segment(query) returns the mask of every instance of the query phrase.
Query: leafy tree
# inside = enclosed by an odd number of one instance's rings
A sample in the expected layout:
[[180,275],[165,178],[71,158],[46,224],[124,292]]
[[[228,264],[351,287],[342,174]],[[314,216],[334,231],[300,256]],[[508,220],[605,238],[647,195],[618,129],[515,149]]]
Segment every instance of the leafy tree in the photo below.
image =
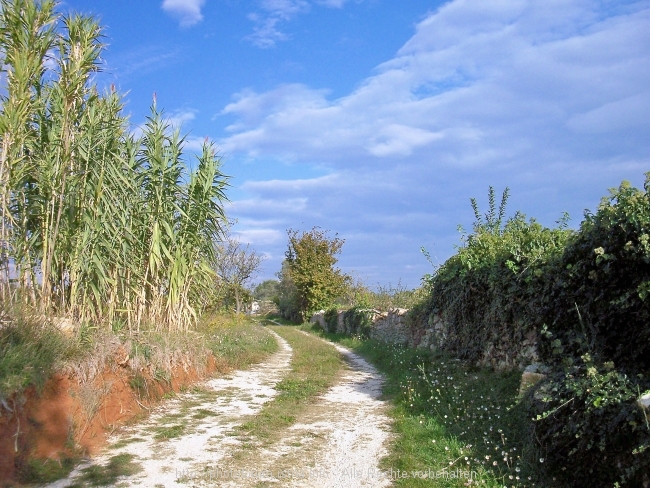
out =
[[236,305],[236,312],[240,313],[242,309],[242,305],[246,299],[250,299],[250,293],[245,289],[245,285],[252,279],[259,270],[262,262],[264,258],[254,250],[250,248],[248,244],[244,246],[237,240],[229,236],[222,242],[216,245],[216,254],[213,264],[213,268],[219,278],[226,286],[234,297]]
[[331,306],[336,298],[343,294],[351,281],[351,277],[341,272],[335,265],[338,261],[335,256],[341,252],[344,240],[336,237],[329,239],[327,231],[315,227],[309,231],[300,232],[293,230],[288,230],[289,244],[286,254],[286,272],[295,287],[296,304],[303,321],[312,313],[320,309],[325,309]]
[[291,277],[287,260],[283,261],[281,270],[276,274],[279,280],[278,291],[277,305],[281,316],[288,320],[295,321],[300,321],[300,312],[298,302],[298,295],[296,287]]
[[265,301],[273,301],[277,300],[279,291],[279,282],[273,279],[269,279],[264,281],[256,286],[253,292],[253,295],[256,300]]

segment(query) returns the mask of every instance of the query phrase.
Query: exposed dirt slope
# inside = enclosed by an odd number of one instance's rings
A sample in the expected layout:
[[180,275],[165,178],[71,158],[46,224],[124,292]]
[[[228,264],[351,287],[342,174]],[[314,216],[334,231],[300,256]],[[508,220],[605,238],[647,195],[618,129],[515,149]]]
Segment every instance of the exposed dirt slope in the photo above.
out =
[[146,399],[140,397],[129,384],[132,379],[132,372],[120,367],[109,369],[99,374],[90,382],[81,382],[77,377],[57,374],[48,381],[39,395],[32,386],[18,398],[11,398],[0,407],[0,482],[10,482],[16,478],[22,466],[31,458],[45,459],[50,458],[56,459],[70,452],[70,446],[75,445],[87,454],[93,454],[104,445],[108,434],[117,426],[136,416],[146,409],[166,392],[179,390],[188,385],[195,383],[204,375],[228,371],[228,366],[209,355],[206,367],[200,374],[194,368],[175,368],[171,382],[161,383],[145,376],[145,386],[149,391]]

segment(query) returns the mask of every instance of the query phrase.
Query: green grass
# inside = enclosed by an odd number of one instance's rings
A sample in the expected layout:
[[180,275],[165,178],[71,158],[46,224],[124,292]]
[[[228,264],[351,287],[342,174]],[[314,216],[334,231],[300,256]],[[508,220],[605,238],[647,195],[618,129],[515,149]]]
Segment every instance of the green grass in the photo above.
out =
[[111,449],[119,449],[124,447],[133,443],[142,442],[146,441],[145,440],[145,439],[138,437],[129,437],[131,438],[122,439],[108,446],[110,450]]
[[205,419],[205,418],[219,415],[215,412],[207,409],[199,409],[193,413],[192,418],[198,420]]
[[60,459],[47,459],[43,460],[37,459],[29,459],[19,470],[19,482],[29,484],[40,484],[53,482],[66,476],[70,473],[79,459],[75,457],[64,457]]
[[283,325],[293,326],[297,325],[293,322],[284,318],[279,315],[275,314],[267,314],[266,318],[265,319],[267,323],[278,325],[277,324]]
[[16,394],[20,394],[31,385],[40,389],[56,369],[70,355],[74,353],[73,348],[66,340],[59,330],[52,326],[43,325],[22,316],[18,312],[11,323],[0,328],[0,400],[6,400]]
[[183,435],[186,430],[186,426],[183,424],[174,424],[176,425],[156,427],[151,429],[154,434],[154,438],[157,440],[168,440],[173,438],[177,438]]
[[198,328],[205,341],[205,344],[217,358],[223,359],[232,369],[243,369],[260,362],[269,355],[277,351],[278,345],[274,338],[263,328],[258,326],[255,321],[249,318],[234,318],[226,319],[222,317],[214,316],[204,321]]
[[141,471],[141,466],[137,463],[133,461],[134,456],[127,454],[120,454],[110,458],[109,462],[105,466],[95,465],[82,469],[82,476],[78,478],[78,482],[68,487],[105,486],[115,484],[120,476],[131,476]]
[[343,361],[335,348],[313,336],[306,335],[295,327],[277,326],[269,326],[287,341],[293,349],[291,369],[286,375],[276,386],[279,394],[263,406],[260,412],[250,420],[237,427],[237,432],[253,436],[264,443],[270,443],[278,437],[283,429],[294,423],[297,417],[313,400],[316,396],[324,392],[335,383],[343,365]]
[[[342,344],[370,360],[386,377],[384,393],[393,405],[391,410],[396,438],[390,448],[390,455],[381,462],[382,469],[409,474],[393,481],[395,486],[413,487],[428,486],[451,487],[466,486],[467,479],[452,478],[452,471],[468,472],[480,486],[504,487],[554,486],[541,476],[535,449],[530,445],[529,423],[524,412],[524,405],[517,400],[520,372],[497,373],[489,369],[478,369],[446,355],[384,343],[325,333],[308,325],[302,325],[303,329]],[[423,472],[440,475],[435,479],[423,478]]]

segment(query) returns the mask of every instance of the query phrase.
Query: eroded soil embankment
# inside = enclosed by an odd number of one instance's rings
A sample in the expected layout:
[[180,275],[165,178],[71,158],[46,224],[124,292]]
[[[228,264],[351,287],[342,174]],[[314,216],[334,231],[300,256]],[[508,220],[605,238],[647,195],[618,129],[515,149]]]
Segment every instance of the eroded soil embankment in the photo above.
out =
[[72,375],[55,374],[46,382],[40,394],[31,386],[22,395],[11,398],[0,405],[0,481],[9,482],[17,480],[25,472],[29,459],[59,459],[75,455],[96,453],[105,443],[107,436],[118,426],[145,412],[165,394],[172,391],[176,392],[216,372],[226,372],[230,369],[225,362],[209,354],[206,367],[200,373],[193,367],[175,367],[169,381],[157,381],[146,373],[135,375],[132,369],[117,365],[108,366],[90,382],[84,382]]

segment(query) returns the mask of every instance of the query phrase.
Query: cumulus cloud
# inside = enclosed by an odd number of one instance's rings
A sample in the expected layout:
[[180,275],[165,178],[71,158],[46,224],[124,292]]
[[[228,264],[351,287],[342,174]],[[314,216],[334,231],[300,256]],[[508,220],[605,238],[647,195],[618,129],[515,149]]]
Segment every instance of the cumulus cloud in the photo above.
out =
[[[420,22],[394,58],[380,65],[348,95],[332,100],[328,91],[291,83],[265,92],[241,91],[223,111],[234,119],[220,145],[230,155],[253,158],[261,155],[296,164],[319,165],[330,169],[330,179],[290,182],[247,182],[244,189],[261,201],[305,198],[305,208],[287,218],[360,235],[349,224],[375,227],[372,257],[401,244],[416,249],[435,238],[442,247],[441,260],[451,253],[456,223],[471,221],[468,197],[484,195],[488,185],[513,188],[512,207],[541,218],[549,226],[566,209],[578,222],[583,208],[594,207],[607,188],[625,179],[640,180],[650,161],[650,85],[650,1],[607,2],[576,0],[486,2],[478,0],[452,0]],[[423,229],[423,215],[450,231]],[[402,269],[411,264],[393,254],[393,264]],[[352,251],[362,257],[360,240]]]
[[201,10],[206,0],[164,0],[162,4],[162,9],[170,15],[179,20],[181,27],[189,27],[194,25],[203,20],[203,16]]
[[[567,137],[569,131],[584,134],[589,131],[609,132],[624,117],[639,137],[647,131],[641,120],[647,111],[649,89],[644,81],[650,71],[648,50],[650,31],[644,27],[650,20],[650,8],[640,8],[609,17],[605,8],[594,2],[563,0],[541,4],[526,2],[481,2],[461,0],[450,2],[419,24],[415,33],[394,58],[377,67],[377,73],[365,80],[353,93],[336,100],[328,100],[327,92],[300,85],[286,85],[265,93],[243,92],[223,112],[237,117],[229,129],[233,134],[222,142],[229,151],[264,152],[307,161],[321,160],[329,164],[344,163],[349,156],[362,157],[369,163],[375,157],[411,156],[435,150],[439,161],[457,165],[489,164],[497,158],[510,160],[523,157],[534,139],[542,151],[531,151],[537,158],[549,149],[539,130],[547,137],[555,132],[555,148],[572,153],[575,146]],[[615,118],[604,113],[618,110]]]

